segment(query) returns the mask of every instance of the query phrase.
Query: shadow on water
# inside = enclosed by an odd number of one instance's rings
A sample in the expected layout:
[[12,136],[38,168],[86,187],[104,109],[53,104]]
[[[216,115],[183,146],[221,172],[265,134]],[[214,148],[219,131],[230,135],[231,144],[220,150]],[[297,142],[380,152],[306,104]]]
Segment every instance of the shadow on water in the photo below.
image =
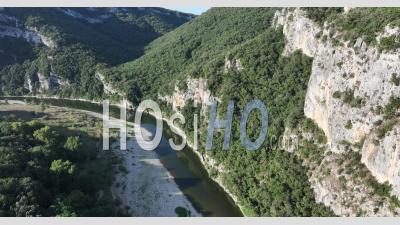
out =
[[[172,132],[166,132],[169,128],[168,124],[164,122],[163,127],[164,132],[160,144],[155,150],[161,161],[171,174],[179,187],[196,208],[198,210],[205,216],[242,216],[242,214],[231,198],[227,194],[216,182],[211,179],[198,157],[189,146],[180,151],[176,151],[171,148],[168,141],[169,138],[174,138]],[[154,134],[156,129],[155,126],[155,119],[144,113],[142,122],[143,122],[142,126]]]

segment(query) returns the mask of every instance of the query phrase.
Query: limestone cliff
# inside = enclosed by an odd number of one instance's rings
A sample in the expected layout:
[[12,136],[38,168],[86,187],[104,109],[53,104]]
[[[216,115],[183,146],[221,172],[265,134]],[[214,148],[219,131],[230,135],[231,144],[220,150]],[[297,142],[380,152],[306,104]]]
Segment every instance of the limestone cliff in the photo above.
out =
[[52,72],[50,72],[50,74],[46,76],[38,72],[32,75],[27,77],[26,82],[25,88],[27,88],[30,92],[31,93],[43,93],[50,90],[50,91],[60,89],[58,88],[66,87],[70,85],[70,82],[67,80],[62,78],[56,74]]
[[173,94],[169,96],[159,96],[159,99],[168,103],[172,105],[172,110],[177,111],[183,108],[189,100],[193,100],[194,103],[199,105],[203,109],[207,109],[207,108],[215,98],[212,96],[210,90],[207,89],[207,81],[201,78],[197,79],[193,78],[188,78],[187,80],[183,81],[185,85],[185,90],[180,90],[177,84],[173,93]]
[[[376,47],[367,45],[362,38],[358,38],[354,45],[342,40],[340,32],[334,30],[325,23],[322,27],[306,17],[306,13],[300,9],[284,9],[275,13],[275,26],[283,26],[283,31],[288,41],[283,54],[289,55],[295,50],[300,49],[305,54],[313,58],[312,71],[308,85],[304,109],[305,116],[313,120],[324,132],[328,141],[327,146],[329,150],[338,155],[344,154],[349,151],[360,151],[362,161],[379,182],[389,182],[393,187],[393,193],[400,197],[400,178],[399,151],[400,145],[398,116],[389,122],[381,112],[384,107],[394,98],[400,97],[400,86],[394,84],[391,79],[399,73],[400,65],[398,49],[387,52],[380,52]],[[354,211],[349,211],[336,200],[328,201],[322,200],[329,195],[335,194],[330,192],[326,181],[313,183],[317,198],[329,206],[339,215],[356,215]],[[382,36],[398,35],[398,28],[388,25],[382,34],[377,34],[377,42]],[[390,130],[377,139],[376,132],[386,126],[391,123]],[[384,210],[374,214],[378,215],[390,215],[392,213]],[[343,190],[337,192],[343,195]],[[346,9],[345,13],[352,9]],[[354,192],[353,197],[358,194]],[[365,213],[370,215],[375,213]]]
[[0,13],[0,37],[8,37],[21,38],[27,41],[28,42],[35,44],[41,44],[45,45],[50,48],[54,48],[56,47],[56,43],[50,38],[39,32],[37,28],[33,27],[25,27],[17,18],[3,14]]

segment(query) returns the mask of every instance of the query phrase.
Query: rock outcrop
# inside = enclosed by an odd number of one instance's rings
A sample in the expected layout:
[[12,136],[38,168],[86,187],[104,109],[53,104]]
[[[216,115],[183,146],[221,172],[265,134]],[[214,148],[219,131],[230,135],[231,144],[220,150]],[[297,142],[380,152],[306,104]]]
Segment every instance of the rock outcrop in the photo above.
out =
[[[400,176],[399,153],[400,139],[397,125],[380,140],[375,133],[381,123],[386,123],[384,115],[380,112],[389,102],[391,97],[400,97],[400,87],[393,84],[391,78],[393,74],[398,74],[400,70],[399,52],[395,50],[388,52],[380,52],[376,47],[368,45],[359,37],[354,45],[342,40],[339,32],[331,29],[327,23],[322,27],[306,17],[305,12],[299,9],[284,9],[277,12],[274,19],[275,26],[283,26],[283,31],[287,39],[287,43],[284,52],[287,56],[298,49],[308,56],[313,57],[312,72],[308,85],[304,109],[305,116],[312,119],[324,132],[328,140],[328,146],[331,151],[337,154],[342,154],[348,151],[358,151],[361,147],[362,161],[379,182],[389,182],[393,187],[393,193],[400,197]],[[398,35],[398,29],[388,26],[383,34],[377,34],[377,42],[383,36]],[[322,183],[315,182],[314,187],[317,196],[321,196],[327,187]],[[316,198],[330,206],[337,209],[337,203],[323,201],[324,196]],[[342,210],[336,210],[340,216]]]
[[394,128],[385,135],[381,141],[376,142],[378,139],[375,134],[370,135],[365,141],[362,151],[362,161],[373,173],[377,180],[382,183],[387,181],[391,183],[393,188],[393,194],[400,196],[400,176],[399,172],[400,164],[400,124],[396,124]]
[[123,95],[121,94],[120,94],[118,90],[114,89],[112,85],[108,82],[106,80],[104,76],[104,75],[99,72],[96,72],[95,76],[103,85],[104,89],[104,93],[113,95],[114,94]]
[[[59,11],[63,12],[65,14],[74,18],[81,19],[82,19],[92,24],[101,23],[103,22],[112,16],[112,14],[105,12],[103,14],[99,14],[95,16],[86,16],[82,14],[75,10],[67,8],[59,8]],[[92,11],[94,11],[97,9],[93,8],[92,7]],[[111,10],[110,12],[115,12]]]
[[194,104],[199,104],[203,110],[206,110],[207,108],[212,102],[215,98],[211,96],[211,92],[207,89],[207,85],[206,80],[201,78],[197,79],[188,78],[190,79],[185,80],[186,86],[186,90],[180,90],[176,84],[174,93],[170,96],[159,96],[159,99],[168,103],[171,104],[174,111],[178,111],[182,109],[186,104],[189,100],[193,100]]
[[66,80],[55,74],[51,72],[48,76],[46,76],[38,72],[39,73],[36,73],[31,76],[27,77],[25,86],[30,92],[31,93],[43,93],[50,90],[50,91],[59,89],[59,88],[68,86],[70,85],[69,81]]
[[47,37],[39,32],[37,28],[31,27],[24,27],[17,18],[3,14],[0,14],[0,37],[10,37],[21,38],[27,41],[28,42],[35,44],[43,44],[50,48],[55,48],[56,44],[51,38]]
[[224,71],[226,72],[231,69],[234,69],[238,71],[241,71],[243,68],[242,63],[241,65],[240,59],[231,59],[225,58]]

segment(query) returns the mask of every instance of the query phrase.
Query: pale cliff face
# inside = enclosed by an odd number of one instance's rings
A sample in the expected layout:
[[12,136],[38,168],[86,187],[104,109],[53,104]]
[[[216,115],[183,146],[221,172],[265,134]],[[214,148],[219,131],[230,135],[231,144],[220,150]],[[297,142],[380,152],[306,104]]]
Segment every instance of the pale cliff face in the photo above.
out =
[[174,111],[178,111],[184,107],[189,100],[193,100],[194,104],[198,104],[201,108],[205,110],[212,103],[213,97],[211,96],[211,92],[207,88],[207,80],[202,78],[196,79],[188,78],[190,79],[185,80],[187,88],[186,90],[180,90],[176,85],[174,93],[170,96],[160,96],[159,99],[168,103],[171,104]]
[[114,95],[112,94],[117,94],[122,96],[122,95],[119,91],[114,88],[113,87],[110,83],[106,81],[106,79],[103,74],[99,73],[101,72],[96,72],[95,76],[97,80],[98,79],[103,85],[104,91],[104,93]]
[[[400,87],[395,85],[390,81],[392,74],[400,74],[400,53],[396,51],[381,53],[374,47],[366,45],[360,37],[352,47],[346,42],[335,46],[329,37],[329,27],[322,28],[305,16],[305,12],[298,9],[290,11],[285,9],[276,13],[275,18],[275,26],[282,25],[287,41],[284,54],[288,55],[299,49],[305,54],[313,58],[312,71],[308,85],[304,109],[305,116],[312,119],[324,132],[328,140],[328,146],[331,151],[340,154],[344,153],[348,149],[352,151],[360,151],[353,145],[361,144],[362,161],[380,183],[387,181],[394,186],[394,194],[400,195],[400,176],[399,149],[400,145],[399,130],[399,122],[378,144],[374,134],[378,128],[377,121],[385,121],[382,115],[376,112],[377,107],[384,108],[388,103],[391,96],[400,97]],[[328,187],[320,182],[315,182],[314,187],[318,199],[329,205],[334,206],[335,212],[342,212],[343,208],[338,209],[335,201],[328,203],[324,202],[323,193]],[[353,106],[344,102],[342,98],[334,97],[334,93],[342,93],[348,91],[353,91],[353,98],[359,98],[361,103]],[[398,34],[399,29],[388,26],[383,34],[377,34],[377,41],[382,36]],[[326,35],[328,40],[324,41],[316,36]],[[339,37],[338,33],[333,32],[333,37]],[[351,126],[345,126],[351,122]]]
[[69,86],[70,84],[68,80],[62,78],[56,74],[55,75],[52,71],[48,76],[45,76],[39,72],[37,73],[27,77],[25,87],[32,93],[43,93],[49,90],[55,90],[60,88]]
[[379,182],[384,182],[389,181],[393,187],[393,191],[395,195],[400,196],[400,176],[399,172],[400,164],[400,147],[399,143],[400,137],[400,125],[398,124],[377,144],[373,142],[376,140],[376,135],[370,135],[366,140],[363,147],[362,152],[362,161],[373,173]]
[[[315,37],[321,30],[316,24],[306,17],[300,9],[293,12],[277,13],[277,25],[284,25],[283,29],[288,41],[284,53],[289,54],[300,48],[303,53],[314,58],[310,80],[308,86],[304,110],[305,115],[315,121],[325,132],[332,151],[340,152],[344,150],[340,143],[344,141],[356,142],[361,140],[364,136],[369,134],[374,127],[373,123],[382,119],[382,115],[377,115],[371,111],[371,106],[374,110],[378,106],[384,107],[389,101],[390,96],[400,96],[400,87],[390,82],[391,75],[400,71],[399,53],[389,53],[379,54],[377,49],[366,46],[362,39],[358,39],[355,45],[347,47],[334,46],[329,40],[325,43]],[[350,106],[339,99],[334,98],[333,94],[338,91],[343,92],[347,90],[354,90],[354,97],[363,98],[365,104],[359,108]],[[350,120],[353,128],[347,130],[344,125]],[[292,21],[288,19],[290,15],[294,15]],[[329,30],[322,30],[323,34],[327,34]]]
[[31,27],[23,27],[21,23],[17,18],[9,16],[2,14],[0,14],[0,37],[12,37],[25,39],[28,42],[35,44],[43,44],[50,48],[55,48],[57,47],[55,42],[48,37],[47,37],[39,32],[37,28]]

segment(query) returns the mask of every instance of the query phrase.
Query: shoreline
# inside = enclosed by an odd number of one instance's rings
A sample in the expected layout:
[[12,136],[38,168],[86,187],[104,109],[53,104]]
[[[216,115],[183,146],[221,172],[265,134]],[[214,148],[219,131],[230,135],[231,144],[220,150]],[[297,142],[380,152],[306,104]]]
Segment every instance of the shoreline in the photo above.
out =
[[[200,161],[207,173],[210,179],[214,181],[233,201],[235,204],[239,209],[243,216],[246,217],[246,215],[244,212],[243,206],[239,204],[237,196],[230,192],[229,190],[223,183],[220,179],[215,178],[211,177],[207,169],[206,168],[207,163],[204,160],[202,155],[196,150],[195,149],[192,143],[191,144],[187,138],[186,139],[186,144],[190,149],[197,157]],[[169,127],[172,127],[180,132],[185,133],[181,128],[176,126],[169,120],[163,116],[162,118],[157,117],[154,113],[150,112],[145,112],[148,114],[152,116],[153,118],[160,119],[168,124]]]
[[[246,217],[246,215],[244,212],[243,206],[239,204],[237,196],[230,192],[229,190],[223,183],[220,179],[211,177],[207,169],[206,168],[207,164],[204,160],[202,155],[196,150],[194,148],[193,144],[191,143],[186,139],[187,141],[186,145],[190,148],[190,152],[191,150],[197,157],[200,161],[204,169],[207,171],[208,177],[216,183],[232,200],[239,209],[242,215]],[[91,100],[83,99],[63,98],[55,96],[2,96],[5,97],[19,97],[23,98],[23,97],[43,99],[51,99],[66,100],[81,101],[93,103],[98,104],[103,104],[100,102]],[[180,131],[180,132],[185,133],[181,128],[176,126],[163,116],[162,117],[162,118],[157,117],[154,113],[150,111],[151,112],[145,112],[154,118],[159,119],[167,123],[169,127],[172,127]],[[133,106],[131,102],[127,101],[129,105]],[[82,110],[83,111],[91,112],[92,111]],[[113,105],[117,105],[119,104],[115,104]],[[111,102],[110,105],[112,105]]]
[[[140,148],[135,138],[129,136],[127,140],[127,150],[121,150],[118,148],[119,140],[113,142],[110,140],[112,154],[120,158],[121,162],[115,166],[114,180],[110,188],[114,200],[121,201],[120,208],[128,211],[131,216],[150,217],[148,216],[165,217],[174,217],[178,216],[174,210],[178,207],[183,207],[190,212],[190,216],[196,217],[203,216],[194,206],[176,183],[173,176],[161,162],[156,152],[152,151],[147,151]],[[56,109],[70,110],[86,114],[98,119],[102,119],[102,114],[95,112],[86,110],[55,106],[49,106]],[[28,105],[23,100],[7,100],[10,105]],[[142,126],[142,134],[145,139],[150,138],[151,132]],[[133,126],[135,124],[129,121],[127,125]],[[5,100],[0,100],[0,102],[5,102]]]

